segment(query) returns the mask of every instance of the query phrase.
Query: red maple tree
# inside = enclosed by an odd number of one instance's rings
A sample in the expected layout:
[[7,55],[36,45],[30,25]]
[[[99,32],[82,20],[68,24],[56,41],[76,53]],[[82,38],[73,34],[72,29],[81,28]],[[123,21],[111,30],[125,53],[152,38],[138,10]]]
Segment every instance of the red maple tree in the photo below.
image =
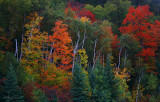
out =
[[84,4],[80,4],[79,2],[73,2],[75,1],[71,2],[68,2],[68,4],[66,9],[67,11],[70,7],[74,12],[75,10],[76,15],[80,18],[82,17],[86,17],[90,19],[92,21],[90,22],[95,22],[96,20],[95,16],[92,12],[87,9],[83,8],[84,6]]
[[155,53],[159,45],[159,37],[160,39],[159,30],[160,32],[159,27],[160,22],[158,21],[157,20],[154,24],[150,23],[150,19],[153,15],[152,12],[149,11],[149,6],[147,5],[143,5],[145,6],[138,6],[137,8],[131,7],[128,11],[128,15],[127,13],[125,20],[124,18],[123,25],[125,25],[119,28],[119,29],[122,34],[128,34],[132,36],[134,38],[139,42],[142,49],[137,55],[138,55],[143,58],[143,62],[144,60],[150,67],[151,68],[147,69],[148,72],[152,72],[156,74],[155,60],[154,56],[155,58],[156,53]]
[[151,23],[149,21],[150,17],[154,16],[153,15],[152,12],[149,11],[149,6],[145,5],[143,6],[138,6],[137,8],[131,7],[128,11],[128,15],[127,13],[125,20],[124,18],[123,25],[125,25],[119,28],[119,29],[122,34],[129,34],[136,38],[137,42],[138,40],[142,48],[142,50],[139,55],[144,56],[142,57],[155,56],[155,51],[157,48],[156,36],[154,36],[150,33],[152,29],[150,29]]

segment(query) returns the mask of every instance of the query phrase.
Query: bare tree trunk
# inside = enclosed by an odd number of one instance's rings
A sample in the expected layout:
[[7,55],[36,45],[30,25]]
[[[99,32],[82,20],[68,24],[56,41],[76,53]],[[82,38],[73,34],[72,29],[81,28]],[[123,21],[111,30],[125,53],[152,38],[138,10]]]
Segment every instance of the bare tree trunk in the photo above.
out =
[[[75,61],[75,54],[77,53],[79,45],[80,36],[79,32],[80,33],[78,30],[78,37],[75,47],[73,51],[73,60],[72,71],[72,75],[73,73]],[[73,47],[73,42],[72,45]]]
[[54,42],[53,42],[51,47],[49,55],[49,60],[50,58],[49,62],[52,63],[52,59],[51,54],[52,56]]
[[[75,45],[75,48],[73,50],[73,58],[72,71],[72,75],[73,73],[75,63],[75,59],[76,59],[75,55],[78,51],[78,49],[82,44],[82,48],[83,50],[85,39],[87,38],[86,33],[86,27],[84,33],[84,37],[81,43],[79,45],[80,37],[80,31],[79,31],[77,26],[77,31],[78,31],[77,35],[78,37],[77,41]],[[73,48],[73,44],[72,42],[72,46]]]
[[96,67],[95,66],[95,62],[96,50],[95,52],[97,44],[97,38],[95,41],[94,50],[93,63],[93,67],[92,68]]
[[17,63],[18,61],[18,50],[17,39],[15,39],[16,44],[15,57],[17,57]]
[[136,98],[136,102],[138,102],[139,92],[140,83],[143,76],[144,66],[143,69],[141,67],[143,66],[140,66],[140,56],[139,58],[139,64],[140,70],[138,82],[137,89]]
[[25,29],[24,31],[25,18],[25,13],[24,13],[23,26],[23,30],[22,37],[21,48],[21,52],[19,60],[20,62],[23,54],[22,50],[23,46],[23,39],[24,33]]
[[85,28],[83,41],[82,42],[82,50],[83,48],[84,44],[86,37],[87,39],[86,32],[86,28]]
[[23,33],[22,35],[22,40],[21,45],[21,49],[20,60],[19,58],[20,62],[23,54],[22,50],[23,46]]
[[127,58],[127,50],[125,50],[125,56],[124,61],[124,65],[123,65],[125,69]]
[[139,89],[140,82],[140,78],[139,78],[137,91],[136,98],[136,102],[138,102]]
[[121,56],[122,46],[120,47],[119,56],[119,61],[118,66],[118,70],[119,72],[120,62]]
[[143,76],[143,71],[142,73],[140,70],[141,73],[139,74],[142,74],[142,75],[139,75],[138,85],[136,86],[138,86],[137,89],[136,98],[136,102],[138,102],[139,92],[140,83]]

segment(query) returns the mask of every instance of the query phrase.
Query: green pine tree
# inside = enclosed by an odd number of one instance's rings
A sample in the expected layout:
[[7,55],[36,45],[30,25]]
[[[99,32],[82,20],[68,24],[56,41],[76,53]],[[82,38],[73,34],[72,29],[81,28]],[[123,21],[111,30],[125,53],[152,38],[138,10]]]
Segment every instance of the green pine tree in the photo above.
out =
[[93,102],[94,102],[95,96],[95,94],[94,94],[96,90],[95,89],[96,85],[95,78],[96,78],[95,74],[94,69],[90,68],[88,68],[89,75],[89,79],[91,90],[91,94],[90,101]]
[[71,87],[72,100],[75,102],[89,102],[90,90],[90,86],[88,85],[89,81],[89,80],[86,74],[79,64],[77,63],[76,62],[74,69],[72,78]]
[[2,95],[4,102],[24,102],[22,93],[20,88],[18,88],[16,74],[14,70],[13,69],[12,64],[9,68],[7,76],[5,81],[4,82],[3,88],[1,89],[3,89],[2,94]]
[[92,98],[94,101],[95,102],[109,102],[109,97],[110,99],[111,93],[109,91],[109,85],[108,80],[106,80],[105,71],[103,67],[103,66],[100,65],[100,63],[97,63],[94,69],[94,74],[92,71],[92,75],[93,79],[95,75],[95,77],[94,81],[90,76],[90,79],[92,79],[91,86],[92,84]]
[[105,80],[108,84],[109,92],[111,93],[110,100],[110,101],[114,102],[115,101],[119,101],[118,98],[119,96],[118,95],[120,94],[118,90],[118,84],[120,80],[116,78],[115,77],[113,70],[113,66],[112,68],[110,59],[109,55],[107,59],[107,64],[105,68],[104,67],[105,71],[105,78],[104,82]]
[[6,52],[3,59],[0,61],[0,75],[3,79],[4,78],[7,76],[7,72],[9,69],[10,65],[12,65],[12,69],[15,70],[17,77],[17,81],[20,86],[23,86],[21,85],[25,84],[26,81],[25,80],[26,75],[24,67],[19,63],[21,62],[17,62],[17,61],[13,53],[9,52]]
[[90,71],[89,79],[90,79],[91,88],[92,92],[91,97],[92,102],[113,102],[118,100],[118,85],[117,87],[118,80],[116,80],[113,73],[112,68],[110,64],[110,58],[109,60],[108,58],[106,67],[104,67],[99,63],[96,64],[95,68]]

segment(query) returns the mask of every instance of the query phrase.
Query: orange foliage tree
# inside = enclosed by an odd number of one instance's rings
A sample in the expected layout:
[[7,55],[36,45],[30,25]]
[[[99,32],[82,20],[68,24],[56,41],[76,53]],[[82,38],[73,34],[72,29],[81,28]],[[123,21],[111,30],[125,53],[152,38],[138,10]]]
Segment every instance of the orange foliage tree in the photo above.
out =
[[53,59],[53,62],[56,64],[57,68],[62,69],[68,70],[72,68],[72,55],[73,57],[72,49],[73,51],[71,44],[72,40],[69,36],[69,33],[67,31],[67,25],[62,23],[64,22],[63,21],[59,21],[59,19],[55,24],[55,26],[52,31],[54,31],[53,35],[50,35],[49,37],[49,41],[53,44],[50,46],[52,46],[54,50],[52,55]]
[[[72,66],[71,61],[72,63],[72,56],[71,39],[66,31],[68,27],[64,24],[62,24],[62,21],[57,21],[56,24],[55,28],[53,28],[54,33],[53,36],[47,36],[49,35],[45,32],[42,33],[40,30],[40,23],[42,20],[44,18],[37,15],[39,14],[35,13],[27,17],[30,21],[24,26],[28,29],[27,30],[24,36],[24,40],[22,43],[22,51],[23,55],[21,61],[22,65],[25,67],[27,75],[26,78],[27,82],[31,83],[32,81],[36,83],[31,88],[36,87],[34,86],[39,87],[46,93],[45,89],[52,92],[57,91],[53,94],[56,94],[56,97],[61,98],[67,98],[69,94],[70,84],[68,80],[69,77],[67,72],[65,70],[61,70],[61,69],[65,69],[67,70],[73,67]],[[47,47],[50,42],[54,50],[52,55],[54,55],[50,57],[52,57],[55,63],[50,63],[50,58],[47,57],[51,55],[50,54]],[[25,93],[25,95],[32,95],[33,89],[30,89],[30,85],[25,85],[26,89],[24,89]],[[62,94],[65,93],[64,95]]]

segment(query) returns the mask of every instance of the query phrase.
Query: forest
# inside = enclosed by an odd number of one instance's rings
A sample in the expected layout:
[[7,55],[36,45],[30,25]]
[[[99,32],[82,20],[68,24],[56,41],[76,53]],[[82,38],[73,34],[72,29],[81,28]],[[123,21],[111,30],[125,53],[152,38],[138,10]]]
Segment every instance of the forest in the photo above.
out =
[[0,102],[160,102],[160,0],[0,0]]

